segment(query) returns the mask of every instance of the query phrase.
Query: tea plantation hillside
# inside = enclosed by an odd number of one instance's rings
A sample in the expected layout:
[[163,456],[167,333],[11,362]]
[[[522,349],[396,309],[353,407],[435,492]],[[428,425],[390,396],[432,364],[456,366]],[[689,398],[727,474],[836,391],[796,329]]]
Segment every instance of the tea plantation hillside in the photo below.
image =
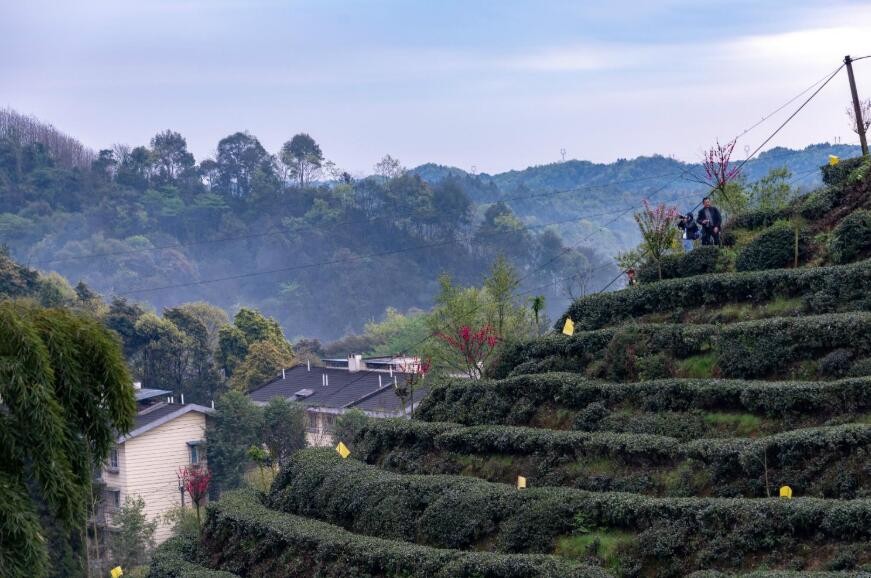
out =
[[[344,460],[332,450],[311,448],[295,453],[266,494],[232,493],[211,505],[200,540],[177,540],[162,547],[151,568],[152,578],[175,576],[380,577],[616,577],[656,576],[857,577],[871,571],[871,225],[865,162],[825,170],[826,186],[774,215],[746,214],[730,223],[730,246],[676,257],[664,280],[644,278],[639,286],[576,300],[550,335],[506,348],[482,381],[452,379],[434,386],[413,420],[371,420],[349,444],[352,456]],[[768,258],[788,240],[780,231],[788,231],[793,260]],[[572,336],[560,332],[567,317],[576,325]]]

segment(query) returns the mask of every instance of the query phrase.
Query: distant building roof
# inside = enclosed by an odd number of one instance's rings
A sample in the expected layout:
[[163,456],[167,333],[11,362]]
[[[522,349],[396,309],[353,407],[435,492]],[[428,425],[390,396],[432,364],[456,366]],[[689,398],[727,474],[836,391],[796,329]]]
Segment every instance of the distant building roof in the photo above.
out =
[[170,395],[172,393],[167,390],[148,388],[141,388],[135,390],[135,397],[136,401],[142,401],[148,399],[154,398],[154,397]]
[[[358,408],[367,411],[379,413],[401,413],[401,402],[393,392],[394,377],[399,383],[406,380],[413,374],[407,373],[393,372],[392,377],[389,373],[363,370],[359,371],[351,371],[342,368],[322,367],[313,367],[309,370],[306,365],[298,365],[284,371],[284,375],[249,393],[249,397],[255,402],[265,403],[275,397],[280,397],[297,401],[308,406],[336,409]],[[424,392],[419,390],[415,394],[415,402],[423,398]]]
[[192,411],[200,412],[207,415],[215,412],[210,408],[196,404],[178,404],[160,403],[152,406],[138,413],[135,418],[133,428],[125,435],[118,437],[117,443],[122,443],[132,438],[136,437]]

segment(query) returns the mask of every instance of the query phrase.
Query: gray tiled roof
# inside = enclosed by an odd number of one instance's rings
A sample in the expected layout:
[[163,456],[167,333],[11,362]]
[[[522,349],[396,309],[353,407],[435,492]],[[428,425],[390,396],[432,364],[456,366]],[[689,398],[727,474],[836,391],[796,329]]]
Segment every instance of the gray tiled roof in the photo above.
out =
[[160,396],[168,396],[173,392],[167,390],[148,388],[141,388],[135,390],[135,397],[136,401],[140,401]]
[[[346,369],[334,368],[312,367],[310,371],[305,365],[298,365],[285,371],[284,375],[251,392],[249,396],[254,402],[267,402],[274,397],[293,398],[299,390],[307,389],[312,391],[311,395],[297,401],[306,405],[336,409],[355,407],[366,410],[375,411],[397,412],[401,409],[401,405],[392,388],[393,378],[389,373],[368,371],[350,372]],[[395,372],[392,375],[401,383],[412,374]],[[328,376],[329,385],[324,386],[322,381],[324,373]],[[418,400],[418,391],[414,398]]]
[[135,418],[133,427],[127,434],[118,437],[117,443],[122,443],[127,440],[136,437],[180,416],[193,411],[205,414],[211,414],[215,410],[196,404],[176,404],[160,403],[144,410],[138,413]]

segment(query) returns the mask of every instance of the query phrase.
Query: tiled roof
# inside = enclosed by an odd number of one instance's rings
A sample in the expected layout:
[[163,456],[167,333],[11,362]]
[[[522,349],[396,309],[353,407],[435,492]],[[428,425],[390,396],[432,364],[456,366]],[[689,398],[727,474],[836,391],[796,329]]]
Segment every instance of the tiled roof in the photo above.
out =
[[150,388],[141,388],[135,390],[135,397],[136,401],[141,401],[152,398],[160,396],[166,396],[171,394],[171,392],[167,390],[156,389]]
[[[375,411],[396,412],[401,409],[401,405],[392,388],[394,378],[401,383],[412,374],[395,372],[392,377],[388,372],[376,372],[363,370],[351,373],[347,369],[335,368],[313,367],[309,370],[304,364],[285,370],[284,375],[251,392],[249,396],[255,402],[266,402],[275,397],[294,399],[306,405],[336,409],[355,407],[366,410]],[[298,400],[295,395],[302,390],[311,390],[310,394]],[[323,384],[323,375],[328,376],[328,385]]]
[[127,440],[133,438],[176,418],[193,411],[199,412],[205,414],[211,414],[215,410],[196,404],[175,404],[161,403],[150,407],[138,413],[135,418],[134,424],[129,433],[118,438],[117,442],[122,443]]

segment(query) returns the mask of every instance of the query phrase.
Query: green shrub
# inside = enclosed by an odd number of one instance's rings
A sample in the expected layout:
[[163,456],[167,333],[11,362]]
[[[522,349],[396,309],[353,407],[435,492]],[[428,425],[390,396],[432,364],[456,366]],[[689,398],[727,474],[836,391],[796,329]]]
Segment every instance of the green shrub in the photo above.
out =
[[840,192],[831,186],[814,191],[800,199],[798,206],[798,214],[802,217],[811,221],[821,219],[836,206],[840,198]]
[[866,358],[857,360],[851,367],[847,375],[854,377],[858,377],[871,376],[871,358]]
[[[543,555],[516,555],[439,549],[380,538],[357,535],[328,523],[268,509],[254,495],[243,492],[232,492],[210,507],[204,528],[203,545],[212,560],[245,576],[268,576],[272,578],[345,577],[375,578],[425,576],[436,578],[562,578],[607,578],[607,574],[600,568]],[[354,496],[345,496],[345,502],[353,502]]]
[[828,296],[835,303],[846,304],[867,298],[867,287],[871,286],[871,260],[851,265],[801,269],[790,269],[708,275],[694,279],[690,283],[684,280],[676,279],[635,287],[631,289],[587,296],[574,302],[556,324],[557,330],[561,329],[567,315],[573,319],[577,330],[592,330],[649,314],[703,306],[716,307],[731,303],[762,303],[779,298],[788,299],[820,294]]
[[[650,480],[650,476],[664,476],[684,470],[704,470],[710,478],[703,490],[714,495],[764,496],[773,489],[765,486],[766,474],[772,481],[785,480],[804,495],[845,498],[857,497],[857,488],[842,488],[837,479],[839,471],[860,463],[871,449],[871,425],[856,424],[802,429],[756,438],[703,439],[681,443],[673,438],[655,435],[600,432],[559,431],[501,426],[463,426],[445,423],[437,435],[402,420],[391,420],[398,423],[373,423],[362,434],[358,444],[360,458],[370,463],[379,463],[403,473],[437,474],[458,471],[469,465],[467,457],[472,456],[481,464],[504,459],[513,465],[506,480],[502,471],[490,471],[482,467],[464,472],[493,481],[512,482],[517,471],[522,471],[534,485],[561,485],[593,490],[617,490],[659,495],[671,491],[661,483]],[[395,430],[405,428],[408,432],[403,445],[395,443]],[[595,464],[607,465],[607,474],[596,468]]]
[[[736,260],[736,270],[741,271],[753,271],[782,268],[795,263],[795,237],[796,233],[793,224],[786,222],[778,222],[766,229],[741,250]],[[808,253],[809,241],[807,233],[803,231],[799,235],[798,246],[799,262],[805,261]]]
[[[722,377],[752,378],[784,374],[791,364],[817,357],[834,349],[847,348],[859,355],[871,353],[871,312],[853,312],[790,318],[774,318],[720,325],[650,324],[633,327],[639,338],[631,345],[635,349],[662,352],[677,360],[710,352],[717,356],[717,370]],[[499,365],[491,367],[490,376],[495,377],[560,370],[582,372],[593,361],[605,358],[605,350],[620,329],[602,329],[576,333],[572,336],[551,335],[516,345],[504,351]]]
[[[341,458],[329,450],[309,449],[296,453],[274,486],[266,505],[285,512],[315,517],[361,533],[426,543],[451,543],[455,547],[469,548],[484,542],[502,552],[551,552],[560,536],[575,532],[577,514],[582,513],[592,527],[639,532],[662,526],[663,521],[684,527],[685,542],[681,549],[670,553],[684,574],[704,567],[739,567],[743,557],[763,553],[771,559],[792,560],[795,550],[809,547],[837,549],[871,539],[871,500],[828,500],[798,497],[788,501],[775,499],[657,498],[625,493],[593,492],[557,487],[534,487],[524,490],[461,476],[425,475],[400,475]],[[657,555],[639,541],[642,549],[636,553],[651,571]],[[368,560],[385,560],[387,554],[370,554]],[[352,548],[342,546],[343,556]],[[707,546],[718,544],[716,553]]]
[[853,355],[852,352],[846,349],[837,349],[824,356],[819,362],[819,372],[822,376],[838,378],[846,376],[852,364]]
[[[833,416],[868,411],[871,407],[871,378],[858,378],[827,382],[772,382],[714,379],[673,379],[614,384],[591,381],[580,375],[568,373],[544,373],[521,375],[498,381],[487,380],[473,381],[462,379],[451,380],[433,389],[418,409],[417,417],[431,422],[450,421],[468,425],[501,424],[527,425],[532,415],[528,410],[517,411],[517,407],[537,407],[548,404],[564,410],[589,412],[588,419],[593,422],[602,421],[612,409],[654,412],[710,411],[744,413],[779,419],[810,420],[820,425]],[[414,427],[425,429],[431,437],[437,435],[448,426],[413,420]],[[405,435],[409,435],[405,428],[398,428],[387,442],[406,445]]]
[[725,230],[729,230],[734,228],[752,230],[768,227],[778,221],[787,220],[792,216],[792,209],[788,208],[776,209],[770,208],[768,209],[758,209],[742,213],[738,215],[726,225]]
[[822,178],[824,183],[831,186],[841,185],[847,182],[852,172],[861,167],[866,158],[860,156],[847,159],[842,159],[837,165],[831,165],[827,164],[822,167]]
[[[662,259],[662,279],[682,278],[711,273],[726,272],[729,267],[729,261],[724,252],[719,247],[709,246],[700,246],[687,253],[668,255]],[[646,264],[638,268],[638,280],[642,283],[651,283],[659,281],[658,270],[655,264]]]
[[718,366],[723,376],[756,377],[767,375],[794,362],[811,358],[820,352],[825,352],[840,348],[847,348],[856,353],[867,353],[871,348],[871,313],[855,313],[821,315],[799,318],[778,318],[735,324],[723,327],[714,338],[715,348],[718,352]]
[[190,561],[196,557],[197,547],[189,538],[175,537],[169,539],[156,549],[152,555],[149,569],[148,578],[238,578],[237,574],[219,570],[213,570]]
[[833,230],[829,244],[829,252],[832,262],[839,264],[850,262],[868,254],[871,249],[871,210],[857,210],[843,218]]

